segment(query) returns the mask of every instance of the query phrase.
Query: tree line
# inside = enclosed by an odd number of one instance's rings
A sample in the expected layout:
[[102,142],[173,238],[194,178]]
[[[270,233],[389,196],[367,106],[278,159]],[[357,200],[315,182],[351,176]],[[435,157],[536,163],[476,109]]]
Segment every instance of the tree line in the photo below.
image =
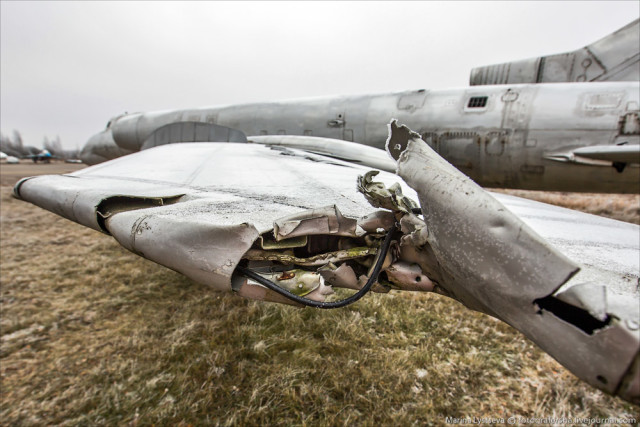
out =
[[1,151],[10,156],[14,156],[20,158],[31,155],[35,155],[40,153],[44,149],[48,150],[53,156],[63,159],[77,159],[79,154],[79,149],[63,149],[59,136],[57,136],[51,140],[45,136],[41,146],[44,148],[38,148],[32,145],[25,145],[21,135],[17,130],[14,130],[12,137],[0,134],[0,151]]

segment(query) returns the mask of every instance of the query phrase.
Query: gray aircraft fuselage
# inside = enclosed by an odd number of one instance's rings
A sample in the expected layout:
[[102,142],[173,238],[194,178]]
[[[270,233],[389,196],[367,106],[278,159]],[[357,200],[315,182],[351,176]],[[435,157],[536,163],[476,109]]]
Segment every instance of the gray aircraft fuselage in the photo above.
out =
[[[383,149],[387,136],[386,124],[393,118],[421,133],[423,139],[443,157],[482,186],[542,190],[627,193],[640,193],[640,160],[613,163],[605,158],[586,158],[573,153],[577,149],[596,146],[640,145],[639,82],[604,82],[599,83],[562,83],[474,86],[465,88],[437,90],[418,90],[376,95],[346,96],[145,113],[128,114],[113,119],[105,130],[90,139],[83,154],[88,163],[95,163],[139,150],[157,129],[168,124],[181,122],[214,124],[236,129],[247,135],[305,135],[351,141]],[[190,140],[203,140],[195,134]]]

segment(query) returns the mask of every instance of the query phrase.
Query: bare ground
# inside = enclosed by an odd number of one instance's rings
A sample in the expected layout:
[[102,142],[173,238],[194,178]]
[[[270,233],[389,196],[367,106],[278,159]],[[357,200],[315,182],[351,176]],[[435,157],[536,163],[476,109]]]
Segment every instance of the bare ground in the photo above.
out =
[[83,164],[67,163],[55,160],[48,164],[40,163],[36,164],[22,159],[22,162],[18,164],[10,164],[4,163],[0,164],[0,186],[13,186],[20,178],[31,176],[51,174],[63,174],[72,172],[87,167]]
[[[10,187],[2,187],[0,205],[0,374],[1,382],[0,423],[4,425],[60,424],[64,425],[181,424],[261,425],[268,424],[330,425],[341,424],[375,425],[444,424],[446,417],[507,417],[513,415],[532,417],[640,417],[640,409],[582,383],[511,327],[437,295],[394,293],[368,296],[354,305],[340,310],[322,311],[248,301],[228,294],[220,294],[122,249],[113,239],[10,197]],[[637,196],[623,196],[634,208],[637,222]]]

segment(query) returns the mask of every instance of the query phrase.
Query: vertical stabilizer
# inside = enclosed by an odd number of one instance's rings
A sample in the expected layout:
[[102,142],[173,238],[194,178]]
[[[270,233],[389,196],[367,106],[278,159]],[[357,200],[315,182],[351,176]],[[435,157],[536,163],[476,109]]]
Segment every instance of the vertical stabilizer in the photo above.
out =
[[640,20],[635,20],[626,26],[603,38],[583,48],[571,52],[473,68],[470,75],[470,85],[479,85],[564,82],[625,81],[640,81]]

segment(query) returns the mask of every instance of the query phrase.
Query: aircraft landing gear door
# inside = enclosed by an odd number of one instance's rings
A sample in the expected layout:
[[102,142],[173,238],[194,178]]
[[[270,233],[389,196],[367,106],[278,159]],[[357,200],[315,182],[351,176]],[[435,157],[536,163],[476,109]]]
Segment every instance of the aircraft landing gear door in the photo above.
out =
[[346,129],[346,117],[344,111],[336,111],[329,119],[327,122],[327,132],[326,137],[331,138],[350,141],[353,141],[353,130],[349,129]]

